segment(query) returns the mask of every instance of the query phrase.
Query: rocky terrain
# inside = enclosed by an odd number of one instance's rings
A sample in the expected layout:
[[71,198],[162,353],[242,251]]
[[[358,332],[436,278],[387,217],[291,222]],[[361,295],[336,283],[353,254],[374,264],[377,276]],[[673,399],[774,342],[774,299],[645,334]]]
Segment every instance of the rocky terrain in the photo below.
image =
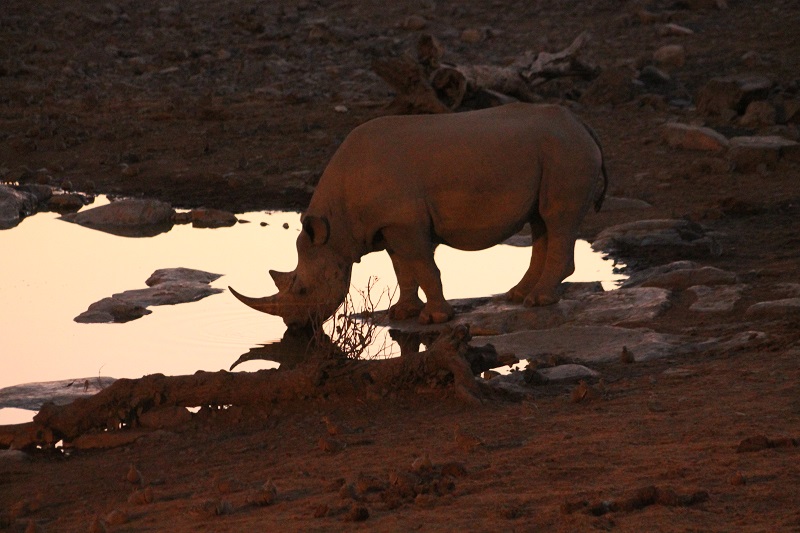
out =
[[[0,219],[6,228],[37,209],[72,211],[94,192],[161,200],[175,207],[242,210],[303,207],[332,152],[352,128],[397,106],[396,90],[375,69],[390,59],[418,53],[421,36],[434,36],[444,65],[515,68],[524,87],[470,87],[463,108],[517,98],[561,103],[575,110],[601,137],[611,181],[605,208],[585,219],[581,236],[629,266],[630,280],[621,290],[603,293],[594,286],[570,286],[558,306],[527,310],[492,300],[463,302],[458,320],[471,324],[473,343],[532,360],[527,370],[487,381],[497,391],[476,405],[446,386],[422,386],[355,397],[331,395],[245,408],[212,406],[190,415],[183,408],[142,419],[140,428],[100,434],[66,450],[0,450],[0,530],[135,531],[346,530],[616,531],[791,531],[800,529],[800,392],[800,300],[798,216],[800,212],[800,7],[792,0],[714,0],[471,2],[188,1],[153,5],[117,0],[100,5],[79,0],[33,4],[9,0],[0,13]],[[536,61],[565,50],[585,31],[587,36],[566,74],[528,78]]]

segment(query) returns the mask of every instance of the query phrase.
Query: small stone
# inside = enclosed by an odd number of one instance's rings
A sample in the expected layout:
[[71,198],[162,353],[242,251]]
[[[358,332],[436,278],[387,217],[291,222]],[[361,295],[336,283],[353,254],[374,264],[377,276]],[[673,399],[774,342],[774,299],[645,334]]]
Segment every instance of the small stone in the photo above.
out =
[[757,75],[731,75],[711,79],[698,91],[696,99],[696,106],[699,113],[707,115],[724,115],[728,113],[743,114],[750,102],[767,98],[773,84],[768,78]]
[[695,126],[677,123],[667,123],[661,128],[662,138],[666,144],[672,147],[694,150],[719,152],[724,150],[729,146],[729,142],[726,137],[712,129],[707,127]]
[[659,26],[658,31],[659,36],[685,36],[692,35],[696,32],[688,28],[672,23],[669,23]]
[[321,518],[326,517],[329,513],[329,509],[328,505],[324,504],[319,504],[315,509],[313,514],[314,518]]
[[229,227],[237,224],[237,219],[234,214],[223,210],[202,208],[191,210],[191,216],[192,226],[196,228],[210,228]]
[[127,514],[123,510],[115,509],[110,512],[104,517],[104,522],[110,525],[121,525],[129,522],[129,518]]
[[349,522],[359,522],[364,521],[368,519],[370,515],[368,510],[364,505],[353,504],[350,508],[345,515],[343,519]]
[[258,506],[268,506],[275,502],[278,493],[277,488],[271,480],[269,480],[259,489],[249,493],[246,500],[248,504]]
[[744,475],[740,472],[736,472],[729,480],[730,485],[738,486],[745,485],[746,483],[746,479]]
[[764,435],[757,435],[755,436],[746,438],[741,441],[737,447],[736,452],[739,453],[749,453],[763,450],[770,447],[770,440]]
[[683,66],[686,61],[686,53],[685,48],[681,45],[665,45],[655,51],[653,55],[653,58],[656,63],[665,67],[677,68]]
[[633,73],[628,67],[618,67],[616,68],[604,69],[600,74],[589,86],[584,92],[581,97],[581,102],[590,105],[601,105],[605,104],[618,105],[631,101],[634,97],[636,92],[633,80]]
[[327,453],[336,453],[342,450],[346,447],[346,444],[338,440],[328,437],[323,437],[319,439],[318,444],[319,449]]
[[574,403],[588,402],[595,398],[595,394],[593,392],[591,388],[585,380],[581,380],[577,386],[572,390],[571,395],[571,401]]
[[460,36],[461,41],[470,44],[475,44],[480,42],[484,40],[485,36],[485,32],[479,29],[471,28],[463,30]]
[[51,197],[47,203],[48,208],[59,213],[68,213],[77,211],[84,207],[84,199],[82,195],[78,194],[64,193],[66,194],[58,194]]
[[103,520],[101,520],[99,516],[95,516],[92,521],[88,529],[89,533],[107,533],[107,528]]
[[620,362],[624,364],[631,364],[635,362],[635,358],[633,354],[627,347],[628,346],[623,346],[620,355]]
[[418,31],[424,29],[427,25],[427,20],[423,16],[416,14],[408,16],[402,23],[401,26],[404,29],[412,31]]
[[134,491],[128,498],[128,503],[139,505],[149,504],[154,501],[153,487],[149,486],[143,489]]
[[140,485],[143,481],[143,477],[141,473],[134,464],[131,464],[126,474],[125,479],[130,483]]
[[745,113],[739,121],[742,126],[747,127],[753,127],[772,126],[776,124],[777,110],[770,102],[761,100],[752,102],[747,107]]
[[638,78],[641,82],[652,85],[667,85],[671,80],[669,74],[658,68],[651,65],[647,65],[641,69]]

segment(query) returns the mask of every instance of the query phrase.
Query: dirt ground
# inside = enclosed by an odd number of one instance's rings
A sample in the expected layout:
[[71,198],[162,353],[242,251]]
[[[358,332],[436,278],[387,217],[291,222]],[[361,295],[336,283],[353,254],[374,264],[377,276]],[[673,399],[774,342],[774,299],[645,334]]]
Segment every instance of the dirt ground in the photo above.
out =
[[[372,59],[412,48],[421,31],[435,35],[447,49],[445,60],[458,64],[506,64],[527,50],[560,51],[584,30],[593,36],[580,57],[604,69],[644,66],[661,45],[683,44],[686,64],[670,69],[670,86],[617,105],[580,103],[588,82],[553,81],[541,89],[547,100],[566,103],[599,133],[604,145],[613,196],[646,200],[652,209],[603,211],[587,218],[581,233],[589,240],[606,226],[643,218],[688,218],[722,233],[722,254],[702,263],[736,272],[750,286],[733,312],[698,315],[680,298],[655,325],[657,331],[705,336],[748,330],[765,331],[768,339],[756,347],[641,363],[601,365],[604,390],[589,401],[573,402],[575,384],[538,386],[533,401],[490,401],[479,407],[463,405],[449,390],[400,391],[381,399],[327,399],[268,406],[259,412],[222,411],[175,430],[154,432],[133,444],[104,451],[41,452],[24,461],[0,461],[0,530],[88,531],[97,516],[113,531],[367,530],[372,531],[800,531],[800,449],[790,438],[800,438],[800,338],[797,316],[751,319],[743,313],[754,302],[778,298],[780,283],[800,283],[800,162],[784,161],[749,172],[694,172],[693,163],[708,154],[670,148],[660,141],[659,126],[668,120],[713,126],[727,136],[776,133],[797,140],[798,124],[745,128],[734,120],[699,115],[690,104],[698,91],[713,76],[752,72],[770,77],[782,99],[800,98],[800,4],[795,0],[711,2],[588,0],[436,2],[188,0],[170,3],[6,0],[0,9],[0,177],[9,182],[49,182],[82,191],[161,198],[181,207],[218,207],[236,211],[303,207],[328,158],[352,127],[384,113],[392,92],[370,69]],[[125,479],[132,463],[142,472],[150,497]],[[660,35],[659,28],[668,21],[694,30],[690,36]],[[350,428],[328,441],[323,416]],[[652,24],[636,10],[642,5],[660,18]],[[464,444],[464,431],[480,436],[482,444]],[[653,258],[627,257],[629,264],[647,265]]]

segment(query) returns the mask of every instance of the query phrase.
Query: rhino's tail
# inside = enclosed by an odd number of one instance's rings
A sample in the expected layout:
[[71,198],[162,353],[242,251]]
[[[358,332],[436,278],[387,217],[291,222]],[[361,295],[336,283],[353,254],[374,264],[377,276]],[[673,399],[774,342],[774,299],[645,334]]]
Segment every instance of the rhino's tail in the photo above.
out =
[[595,211],[600,211],[605,199],[608,187],[608,177],[605,165],[605,159],[602,145],[598,136],[594,129],[584,122],[581,121],[584,127],[597,145],[601,155],[601,168],[600,168],[603,179],[603,186],[594,202]]

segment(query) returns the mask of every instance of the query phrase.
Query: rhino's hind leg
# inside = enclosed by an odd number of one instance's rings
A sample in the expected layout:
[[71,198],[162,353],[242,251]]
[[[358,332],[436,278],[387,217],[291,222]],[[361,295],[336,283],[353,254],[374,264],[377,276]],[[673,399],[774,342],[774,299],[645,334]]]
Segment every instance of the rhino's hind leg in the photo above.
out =
[[547,238],[543,222],[539,219],[535,219],[530,222],[531,227],[532,245],[530,265],[521,280],[511,289],[506,294],[507,299],[515,303],[522,303],[532,291],[536,285],[543,271],[547,252]]
[[558,235],[558,236],[547,236],[547,250],[545,258],[543,271],[536,284],[522,303],[526,306],[543,306],[555,304],[560,300],[560,286],[562,281],[574,272],[574,251],[575,241],[574,237]]

